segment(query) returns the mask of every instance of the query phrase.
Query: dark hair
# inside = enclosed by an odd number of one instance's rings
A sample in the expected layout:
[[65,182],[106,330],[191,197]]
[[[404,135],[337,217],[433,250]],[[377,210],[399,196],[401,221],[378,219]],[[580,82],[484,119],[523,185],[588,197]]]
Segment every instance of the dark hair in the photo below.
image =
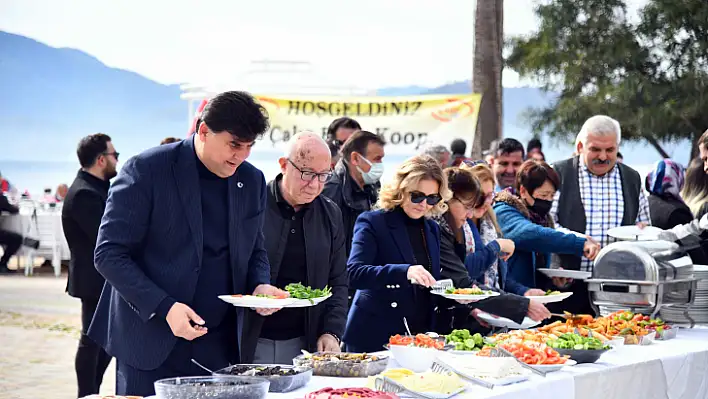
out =
[[367,156],[366,151],[370,142],[376,143],[382,146],[386,144],[383,137],[367,131],[360,130],[353,133],[345,142],[341,149],[342,156],[345,161],[349,161],[352,153],[355,152],[362,154],[360,155]]
[[526,152],[529,153],[533,150],[535,149],[542,150],[542,144],[539,138],[535,137],[534,137],[527,143]]
[[77,147],[77,156],[82,168],[88,168],[94,165],[99,156],[105,154],[108,148],[108,142],[111,142],[111,138],[107,135],[102,133],[97,133],[85,137],[81,139]]
[[241,141],[246,142],[252,142],[263,135],[269,129],[269,122],[267,112],[264,107],[255,100],[255,98],[248,93],[241,91],[228,91],[217,95],[210,100],[206,105],[201,115],[201,122],[205,123],[214,133],[220,133],[226,131]]
[[462,197],[466,199],[471,199],[475,204],[479,198],[481,191],[481,187],[477,178],[468,170],[462,169],[458,167],[450,167],[443,170],[448,183],[448,188],[452,193],[454,198],[458,198]]
[[618,151],[616,157],[618,158],[622,158],[622,159],[624,158],[621,152]]
[[355,120],[351,118],[347,117],[340,117],[331,122],[328,128],[327,133],[326,141],[329,143],[334,143],[336,140],[336,132],[341,128],[361,130],[360,124]]
[[331,157],[335,157],[339,152],[339,147],[336,143],[332,142],[329,142],[327,143],[329,148]]
[[164,138],[160,143],[160,145],[163,145],[177,142],[181,141],[180,139],[173,137],[166,137],[168,138]]
[[558,173],[549,165],[545,162],[531,159],[524,162],[521,166],[517,174],[517,187],[523,187],[532,195],[535,190],[543,185],[547,180],[550,181],[556,191],[560,188],[560,179]]
[[464,155],[466,151],[467,144],[466,144],[465,140],[461,139],[454,139],[451,144],[450,147],[451,151],[453,155]]
[[517,152],[521,152],[522,158],[526,157],[525,156],[525,151],[523,145],[518,140],[511,138],[506,138],[499,142],[497,149],[494,154],[495,157],[500,155],[507,154],[511,154]]

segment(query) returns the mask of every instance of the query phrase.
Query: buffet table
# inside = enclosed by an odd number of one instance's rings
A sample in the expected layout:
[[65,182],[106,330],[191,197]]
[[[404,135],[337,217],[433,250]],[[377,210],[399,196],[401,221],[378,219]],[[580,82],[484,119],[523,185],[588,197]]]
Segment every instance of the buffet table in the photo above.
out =
[[[665,341],[659,341],[647,346],[626,345],[615,349],[603,355],[597,363],[566,367],[557,372],[549,373],[545,378],[533,375],[529,381],[488,389],[473,385],[455,398],[503,398],[546,399],[623,399],[634,398],[651,399],[656,398],[683,399],[708,398],[708,329],[704,328],[680,329],[676,339]],[[341,388],[366,386],[367,379],[347,378],[313,377],[309,384],[302,388],[292,392],[281,394],[270,393],[267,397],[275,399],[302,399],[305,394],[327,387]],[[391,359],[388,367],[396,367],[395,360]]]

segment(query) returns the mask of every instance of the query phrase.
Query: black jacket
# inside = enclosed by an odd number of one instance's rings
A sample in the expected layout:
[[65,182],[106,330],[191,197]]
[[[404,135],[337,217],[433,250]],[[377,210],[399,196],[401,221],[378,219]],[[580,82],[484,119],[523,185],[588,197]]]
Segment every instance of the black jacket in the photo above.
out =
[[[340,210],[329,198],[320,195],[310,204],[303,220],[307,258],[308,285],[314,288],[323,288],[328,285],[332,290],[332,297],[317,306],[307,308],[306,337],[309,351],[316,351],[316,341],[322,333],[332,333],[341,339],[346,325],[347,310],[348,275],[346,270],[345,235],[343,230]],[[265,221],[263,229],[267,253],[271,269],[271,282],[275,285],[281,264],[287,265],[287,260],[282,260],[289,233],[291,219],[284,219],[277,203],[277,185],[281,178],[280,174],[276,179],[269,183]],[[252,363],[264,318],[252,311],[248,311],[245,318],[241,354],[241,362]]]
[[651,193],[648,198],[652,226],[667,230],[679,225],[690,223],[694,218],[690,209],[686,204],[679,200],[669,196],[665,197],[661,197]]
[[84,299],[99,299],[105,281],[104,277],[96,270],[94,263],[94,255],[99,227],[105,208],[110,183],[81,170],[70,187],[64,202],[62,210],[62,223],[64,234],[71,252],[71,258],[66,290],[71,296]]
[[[440,255],[441,279],[452,279],[456,288],[467,288],[473,285],[482,286],[482,283],[472,280],[464,264],[466,253],[464,245],[457,242],[451,228],[444,218],[437,218],[440,228]],[[530,299],[520,296],[502,292],[501,295],[471,304],[471,308],[476,308],[489,313],[510,319],[518,323],[522,322],[527,313]],[[446,325],[450,328],[457,328],[464,327],[470,308],[457,306],[453,310],[451,305],[446,313],[442,308],[439,313],[438,326]]]
[[327,181],[323,190],[322,194],[330,199],[338,206],[341,211],[345,235],[346,255],[348,257],[351,250],[354,226],[359,215],[372,209],[377,200],[380,183],[373,185],[367,185],[362,189],[351,177],[348,170],[348,166],[341,159],[337,164],[331,178]]

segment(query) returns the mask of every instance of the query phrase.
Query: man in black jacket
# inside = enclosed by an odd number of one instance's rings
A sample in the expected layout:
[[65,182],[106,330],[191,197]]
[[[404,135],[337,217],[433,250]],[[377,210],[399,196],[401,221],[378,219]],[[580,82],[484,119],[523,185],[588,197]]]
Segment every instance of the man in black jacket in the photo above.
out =
[[268,184],[267,205],[264,227],[265,243],[271,270],[271,284],[283,288],[288,284],[295,283],[322,289],[329,285],[333,296],[317,306],[305,308],[287,308],[267,318],[262,317],[253,312],[247,313],[242,348],[242,361],[246,363],[271,364],[292,364],[292,359],[304,349],[311,351],[339,351],[340,339],[345,329],[347,312],[347,290],[348,278],[346,270],[345,239],[340,210],[330,199],[320,194],[326,181],[330,176],[330,150],[322,138],[310,132],[302,132],[292,137],[286,156],[279,159],[282,173]]
[[75,366],[78,382],[78,398],[98,393],[104,373],[111,359],[109,355],[86,335],[97,306],[105,280],[94,267],[94,254],[100,222],[104,212],[111,178],[116,177],[116,166],[119,154],[115,150],[108,135],[99,133],[85,137],[79,142],[77,153],[81,167],[65,198],[62,213],[62,223],[65,236],[71,252],[71,259],[66,291],[72,296],[81,299],[82,332],[75,360]]
[[[0,259],[0,274],[6,274],[11,272],[8,267],[8,263],[11,257],[18,251],[22,244],[22,235],[14,232],[0,229],[0,244],[3,248],[3,253]],[[15,214],[19,213],[19,208],[9,203],[8,199],[2,194],[0,194],[0,212],[6,212],[10,214]]]

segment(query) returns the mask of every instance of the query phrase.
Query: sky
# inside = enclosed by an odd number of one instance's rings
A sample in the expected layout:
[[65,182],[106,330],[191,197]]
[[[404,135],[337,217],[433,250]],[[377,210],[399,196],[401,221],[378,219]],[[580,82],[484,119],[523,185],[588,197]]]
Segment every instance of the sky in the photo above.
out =
[[[263,0],[255,1],[233,0],[0,0],[0,30],[27,36],[55,47],[71,47],[85,51],[110,66],[131,70],[162,83],[192,83],[203,84],[230,83],[249,67],[249,61],[261,59],[308,60],[315,66],[318,78],[335,85],[352,85],[366,89],[411,85],[434,86],[471,78],[475,0],[445,0],[438,2],[426,0]],[[506,0],[505,29],[507,35],[529,33],[536,27],[532,0]],[[507,72],[505,79],[506,86],[518,85],[518,78]]]

